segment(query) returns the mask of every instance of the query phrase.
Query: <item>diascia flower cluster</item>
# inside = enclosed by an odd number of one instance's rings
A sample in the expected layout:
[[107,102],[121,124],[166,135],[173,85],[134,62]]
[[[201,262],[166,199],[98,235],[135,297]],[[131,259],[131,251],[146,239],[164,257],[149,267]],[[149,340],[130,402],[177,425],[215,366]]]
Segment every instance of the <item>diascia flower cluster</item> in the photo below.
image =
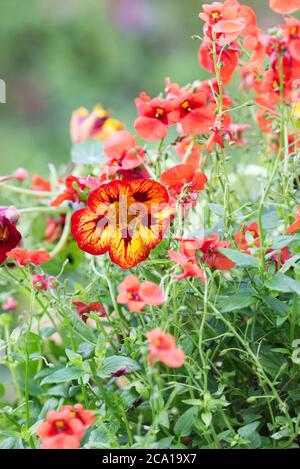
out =
[[[260,28],[254,9],[235,0],[202,4],[198,20],[198,53],[195,59],[200,78],[183,86],[167,77],[156,97],[144,90],[137,90],[135,118],[130,130],[99,103],[90,111],[83,106],[73,111],[70,124],[72,160],[60,175],[51,165],[51,177],[31,174],[22,168],[0,178],[0,190],[15,205],[0,206],[0,255],[1,273],[0,312],[1,348],[14,390],[6,423],[12,440],[19,431],[15,447],[61,449],[124,447],[176,448],[263,447],[292,447],[299,444],[299,379],[291,349],[299,331],[300,187],[300,20],[294,15],[300,8],[299,0],[269,0],[270,9],[282,15],[278,25],[266,31]],[[73,156],[80,153],[80,164]]]

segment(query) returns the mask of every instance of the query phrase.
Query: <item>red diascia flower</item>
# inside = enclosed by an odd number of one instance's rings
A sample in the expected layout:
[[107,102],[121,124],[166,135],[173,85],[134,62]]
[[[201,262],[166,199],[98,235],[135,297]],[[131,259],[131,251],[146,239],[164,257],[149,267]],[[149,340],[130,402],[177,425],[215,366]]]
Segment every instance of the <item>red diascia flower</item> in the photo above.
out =
[[230,43],[239,37],[250,24],[255,24],[256,20],[256,16],[253,10],[249,7],[244,5],[240,5],[237,0],[225,0],[224,3],[218,2],[214,2],[211,4],[203,4],[203,11],[198,16],[205,22],[204,29],[204,34],[211,39],[215,37],[219,44],[223,46]]
[[247,226],[242,226],[240,231],[234,234],[234,238],[238,248],[248,254],[252,254],[249,250],[249,248],[254,247],[259,247],[260,245],[260,238],[258,224],[254,222]]
[[65,411],[66,410],[70,412],[73,419],[74,418],[79,419],[83,425],[85,429],[92,425],[94,421],[94,415],[93,411],[84,409],[84,407],[80,404],[76,404],[73,406],[67,405],[61,406],[61,411]]
[[76,310],[79,317],[85,322],[87,321],[88,317],[89,316],[86,316],[87,313],[94,312],[98,313],[102,317],[106,316],[106,311],[104,307],[101,303],[96,302],[92,302],[88,304],[85,303],[78,300],[72,300],[72,305],[76,306]]
[[291,234],[299,230],[300,230],[300,206],[299,206],[295,216],[294,218],[294,222],[288,227],[287,232],[287,233]]
[[115,133],[115,132],[123,129],[124,125],[120,122],[114,119],[110,118],[109,113],[99,104],[94,107],[93,111],[90,114],[87,108],[81,107],[72,113],[70,128],[71,139],[73,143],[81,143],[87,140],[93,139],[98,140],[105,140]]
[[44,274],[37,274],[32,276],[32,283],[34,288],[39,291],[50,289],[53,289],[57,288],[58,284],[57,278],[54,276],[48,276],[48,277]]
[[188,164],[194,167],[195,171],[199,169],[201,157],[201,145],[195,143],[191,137],[185,137],[180,139],[176,143],[176,150],[180,159],[182,163]]
[[[206,133],[213,122],[214,116],[213,114],[214,106],[209,106],[207,94],[204,89],[199,88],[193,91],[187,90],[183,88],[178,88],[178,92],[177,96],[173,96],[171,100],[173,104],[175,111],[173,115],[180,124],[180,129],[182,129],[182,133],[186,135],[193,135]],[[168,84],[167,89],[173,86],[177,84]]]
[[95,189],[100,186],[104,182],[99,178],[90,176],[88,177],[82,177],[68,176],[65,181],[66,190],[61,194],[53,201],[51,202],[50,206],[58,206],[65,201],[77,202],[81,202],[86,200],[90,191]]
[[246,130],[250,129],[252,127],[248,124],[238,124],[231,123],[229,126],[230,136],[232,137],[229,139],[237,145],[244,145],[248,144],[248,142],[243,136],[243,132]]
[[206,278],[205,274],[202,270],[197,263],[196,253],[199,246],[197,240],[181,240],[179,250],[179,252],[173,251],[172,250],[168,251],[168,257],[179,265],[183,268],[183,273],[179,275],[173,275],[173,278],[178,280],[190,277],[201,278],[202,282],[206,282]]
[[46,420],[37,427],[36,431],[42,442],[41,449],[76,449],[80,447],[80,441],[84,434],[84,430],[93,423],[94,419],[92,412],[83,409],[82,405],[77,404],[74,406],[62,406],[60,411],[50,410],[47,415]]
[[172,368],[180,368],[184,364],[185,360],[185,354],[183,350],[176,347],[176,342],[174,337],[170,334],[165,333],[160,329],[158,328],[153,330],[146,334],[148,339],[149,349],[149,354],[148,359],[150,364],[154,364],[153,363],[155,359]]
[[2,304],[2,309],[5,311],[12,311],[16,310],[17,306],[18,306],[18,302],[17,301],[14,297],[10,296],[10,298],[9,296],[3,305]]
[[0,207],[0,266],[6,259],[7,253],[18,245],[21,239],[21,235],[16,226],[19,216],[17,210],[13,207]]
[[[236,43],[232,43],[224,49],[219,45],[216,46],[216,51],[220,61],[222,65],[220,69],[220,77],[223,83],[226,84],[230,82],[233,74],[238,64],[239,58],[239,49]],[[198,59],[201,66],[215,75],[216,72],[212,52],[212,43],[208,41],[209,42],[203,42],[200,47],[198,53]]]
[[119,293],[117,298],[117,302],[121,304],[127,304],[129,310],[134,312],[138,312],[142,311],[145,305],[149,305],[156,306],[160,305],[164,303],[164,298],[163,294],[158,285],[154,283],[149,281],[145,281],[141,283],[135,276],[129,274],[119,286]]
[[165,137],[168,131],[168,127],[176,122],[174,115],[174,110],[171,100],[163,99],[159,97],[151,98],[143,91],[135,101],[135,102],[139,116],[135,121],[134,126],[137,133],[143,139],[151,141],[159,140]]
[[219,252],[220,249],[226,248],[230,248],[231,244],[226,241],[220,241],[217,235],[215,233],[205,238],[199,242],[199,247],[202,252],[202,260],[209,266],[221,270],[229,270],[235,266],[235,263],[230,260],[226,256]]
[[203,190],[207,181],[206,175],[200,171],[195,171],[195,169],[192,165],[188,164],[178,164],[167,170],[162,173],[161,178],[161,182],[174,190],[177,194],[181,193],[182,189],[185,184],[189,184],[188,191],[190,192]]
[[208,153],[210,153],[213,148],[217,145],[221,146],[223,149],[225,146],[225,140],[227,137],[230,141],[234,141],[234,138],[230,129],[230,118],[226,116],[224,120],[221,115],[221,117],[217,116],[215,120],[214,125],[212,129],[212,132],[205,145]]
[[148,257],[150,252],[162,239],[170,219],[170,208],[168,204],[169,197],[166,190],[160,183],[147,179],[136,179],[127,181],[117,180],[104,184],[90,194],[87,200],[87,207],[77,211],[73,214],[71,222],[71,230],[74,238],[77,242],[79,248],[93,255],[101,255],[108,251],[112,261],[124,269],[129,269]]
[[294,12],[300,9],[300,0],[269,0],[269,4],[271,9],[280,14],[289,14]]
[[26,265],[27,264],[33,264],[39,267],[41,263],[49,261],[51,258],[48,252],[47,252],[43,250],[37,250],[33,251],[29,250],[15,248],[7,253],[7,258],[11,258],[16,260],[19,266],[22,267]]
[[32,182],[31,189],[37,191],[51,191],[51,185],[50,181],[47,180],[38,175],[33,175],[32,178]]
[[[288,49],[292,57],[295,61],[300,62],[300,20],[296,18],[287,16],[283,19],[285,19],[286,24],[280,25],[284,37],[288,45]],[[298,66],[299,68],[299,63]]]
[[131,170],[138,167],[143,163],[145,152],[143,148],[139,146],[136,146],[136,137],[127,131],[121,131],[116,133],[106,141],[104,148],[104,153],[108,156],[108,160],[104,163],[107,165],[110,174],[114,174],[120,170]]

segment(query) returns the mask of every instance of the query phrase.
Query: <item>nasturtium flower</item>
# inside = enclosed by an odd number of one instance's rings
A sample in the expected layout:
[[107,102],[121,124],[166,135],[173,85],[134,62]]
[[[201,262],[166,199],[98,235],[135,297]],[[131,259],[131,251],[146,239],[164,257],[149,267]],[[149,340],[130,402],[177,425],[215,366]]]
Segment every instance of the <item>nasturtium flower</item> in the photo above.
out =
[[185,360],[185,355],[184,351],[180,348],[176,347],[176,342],[174,337],[171,334],[165,333],[160,329],[158,328],[153,330],[146,334],[148,339],[149,351],[148,361],[152,365],[155,359],[172,368],[180,368],[184,364]]
[[124,125],[120,122],[110,117],[109,113],[99,104],[94,107],[93,111],[90,114],[87,108],[81,107],[74,111],[71,118],[70,129],[71,138],[72,142],[78,144],[90,139],[97,140],[105,140],[115,133],[115,132],[123,129]]
[[19,216],[17,210],[13,207],[0,207],[0,265],[6,260],[6,256],[9,251],[14,248],[18,245],[21,239],[21,235],[16,226]]
[[112,261],[124,269],[129,269],[148,257],[150,251],[161,241],[169,223],[171,210],[168,204],[169,197],[167,191],[160,183],[147,179],[137,179],[135,180],[116,180],[102,185],[90,194],[87,200],[87,208],[80,209],[72,215],[71,224],[71,232],[80,249],[92,255],[100,255],[108,252]]
[[165,302],[164,297],[160,287],[153,282],[148,281],[140,282],[134,275],[128,275],[124,280],[119,286],[119,293],[117,298],[117,302],[121,304],[127,304],[129,310],[134,312],[138,312],[142,311],[145,305],[159,306]]

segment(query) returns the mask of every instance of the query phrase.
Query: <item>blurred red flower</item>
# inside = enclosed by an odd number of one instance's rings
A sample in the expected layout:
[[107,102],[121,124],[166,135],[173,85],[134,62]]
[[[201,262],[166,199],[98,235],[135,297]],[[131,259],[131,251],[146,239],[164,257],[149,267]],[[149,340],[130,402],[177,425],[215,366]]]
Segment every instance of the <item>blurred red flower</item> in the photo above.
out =
[[165,333],[160,329],[158,328],[153,330],[146,334],[148,339],[149,349],[149,354],[148,359],[150,364],[154,364],[153,363],[155,359],[172,368],[180,368],[184,364],[185,360],[185,354],[183,350],[176,347],[176,342],[174,337],[170,334]]
[[86,322],[88,318],[85,314],[92,312],[98,313],[102,317],[106,316],[106,311],[104,307],[101,303],[97,302],[92,302],[88,304],[85,303],[78,300],[72,300],[72,303],[76,308],[77,315],[85,322]]
[[22,249],[15,248],[7,253],[7,258],[11,258],[16,260],[19,266],[22,267],[26,265],[27,264],[33,264],[37,266],[41,266],[39,265],[44,262],[48,262],[51,258],[48,252],[47,252],[43,250],[37,250],[33,251]]

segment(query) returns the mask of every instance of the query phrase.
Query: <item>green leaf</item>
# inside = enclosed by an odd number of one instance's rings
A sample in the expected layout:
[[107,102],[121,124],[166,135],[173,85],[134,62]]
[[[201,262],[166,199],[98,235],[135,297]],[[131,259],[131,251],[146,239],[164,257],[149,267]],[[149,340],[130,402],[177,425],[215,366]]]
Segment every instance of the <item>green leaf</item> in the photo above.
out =
[[258,267],[258,260],[254,257],[244,253],[241,253],[240,251],[227,248],[224,248],[219,250],[221,253],[231,260],[236,263],[237,266],[244,267]]
[[212,413],[208,411],[209,412],[205,412],[201,413],[201,417],[206,427],[208,427],[210,424],[212,420]]
[[279,272],[273,276],[265,281],[265,286],[271,290],[283,292],[288,293],[296,293],[296,294],[300,295],[300,282],[296,280],[295,280],[288,276],[283,274]]
[[139,370],[140,368],[139,364],[135,361],[128,357],[122,356],[112,356],[103,360],[103,365],[102,370],[97,374],[101,377],[106,377],[110,376],[112,372],[116,371],[121,368],[126,368],[132,371],[133,370]]
[[276,298],[268,296],[264,296],[266,297],[262,297],[262,301],[273,311],[279,315],[284,317],[286,315],[289,308],[287,304],[284,303]]
[[253,304],[255,300],[255,298],[251,292],[241,292],[229,297],[223,298],[221,304],[222,309],[220,310],[223,312],[228,312],[245,308]]
[[285,247],[290,245],[291,243],[292,242],[300,239],[300,236],[298,235],[293,236],[287,235],[282,235],[284,236],[279,236],[275,238],[273,240],[271,248],[275,250],[284,248]]
[[82,377],[84,373],[84,372],[81,368],[71,366],[71,367],[66,368],[58,369],[51,374],[47,376],[42,380],[40,384],[42,385],[55,383],[56,384],[70,381]]
[[181,437],[185,436],[189,436],[191,432],[194,422],[194,421],[197,416],[198,412],[196,407],[191,407],[180,416],[176,423],[174,427],[174,431],[176,435]]

